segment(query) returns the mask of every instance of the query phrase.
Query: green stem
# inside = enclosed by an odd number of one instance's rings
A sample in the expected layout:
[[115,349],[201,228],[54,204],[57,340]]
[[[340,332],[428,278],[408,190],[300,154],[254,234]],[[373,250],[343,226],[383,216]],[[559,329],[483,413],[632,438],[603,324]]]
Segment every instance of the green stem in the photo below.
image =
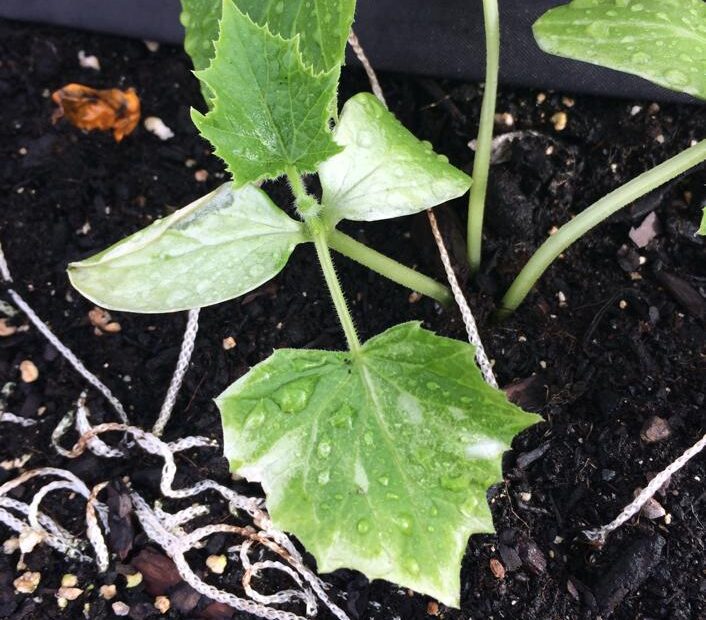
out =
[[335,229],[330,231],[327,238],[329,247],[349,258],[365,266],[379,274],[405,287],[434,299],[443,305],[450,305],[453,299],[448,288],[432,279],[374,250],[343,233]]
[[304,220],[317,216],[321,209],[321,206],[314,196],[309,194],[302,178],[292,166],[287,169],[287,176],[291,190],[295,198],[295,204],[298,211]]
[[348,347],[352,353],[358,352],[361,347],[352,317],[348,308],[332,259],[328,245],[326,231],[320,220],[312,218],[307,224],[315,246],[318,258],[336,310],[348,343]]
[[492,145],[499,76],[500,54],[500,29],[498,4],[497,0],[483,0],[486,41],[486,80],[480,118],[479,130],[474,161],[473,178],[469,202],[467,243],[470,266],[473,273],[477,273],[481,263],[483,223]]
[[331,296],[351,353],[357,353],[361,348],[361,344],[332,260],[328,244],[326,228],[323,222],[318,216],[320,205],[316,199],[308,193],[301,177],[294,168],[290,167],[287,171],[287,176],[299,211],[305,221],[306,227],[315,246],[318,258]]
[[646,172],[599,200],[561,228],[542,245],[531,258],[516,279],[503,299],[499,313],[501,318],[510,314],[520,305],[536,282],[555,259],[579,238],[617,211],[630,204],[639,198],[673,179],[706,159],[706,139],[689,148],[674,157]]
[[309,195],[302,178],[298,173],[295,168],[291,166],[287,168],[287,178],[296,201],[300,201]]

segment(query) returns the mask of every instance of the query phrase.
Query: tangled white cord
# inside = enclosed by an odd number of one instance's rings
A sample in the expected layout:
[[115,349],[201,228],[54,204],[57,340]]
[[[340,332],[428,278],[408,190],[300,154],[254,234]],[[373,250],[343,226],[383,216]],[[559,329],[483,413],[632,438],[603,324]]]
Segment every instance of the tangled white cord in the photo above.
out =
[[15,424],[25,427],[28,427],[36,425],[37,421],[29,418],[24,418],[15,414],[8,412],[0,412],[0,422],[3,422]]
[[[190,311],[176,368],[155,426],[155,434],[128,425],[125,409],[112,393],[53,333],[14,289],[7,287],[8,294],[34,325],[87,381],[103,394],[120,416],[122,423],[107,423],[91,427],[85,393],[80,396],[75,412],[69,411],[52,433],[51,442],[63,457],[76,458],[87,449],[104,458],[118,458],[126,456],[124,450],[109,446],[98,436],[105,432],[118,431],[130,433],[140,447],[165,459],[159,488],[165,497],[183,499],[213,490],[226,500],[232,513],[242,510],[249,514],[261,531],[224,525],[208,526],[188,534],[180,528],[195,518],[210,513],[209,507],[197,505],[170,515],[157,506],[153,511],[135,491],[130,492],[136,512],[147,535],[162,545],[173,559],[183,579],[197,591],[215,600],[262,618],[277,620],[304,620],[300,615],[268,607],[263,601],[273,604],[300,600],[305,603],[308,615],[316,613],[315,594],[339,620],[349,620],[348,616],[330,599],[321,580],[304,563],[302,557],[286,534],[274,528],[263,506],[263,499],[246,497],[212,480],[203,480],[187,488],[174,489],[173,484],[177,470],[173,454],[187,449],[219,446],[216,441],[201,437],[188,437],[166,444],[157,436],[167,424],[190,361],[198,328],[199,310]],[[98,500],[98,495],[109,483],[103,482],[90,489],[70,471],[54,468],[38,468],[24,473],[0,487],[0,522],[19,533],[20,548],[24,554],[43,542],[65,555],[81,561],[94,561],[84,551],[86,544],[39,510],[39,506],[48,493],[68,489],[86,498],[86,535],[93,549],[99,572],[109,568],[109,553],[100,527],[108,531],[107,507]],[[219,531],[236,532],[252,532],[258,542],[278,553],[292,568],[270,560],[246,567],[243,586],[251,601],[220,590],[200,580],[188,565],[183,555],[205,536]],[[291,576],[302,591],[290,590],[270,595],[258,594],[250,584],[252,577],[265,568],[278,570]],[[27,504],[6,496],[7,492],[34,477],[57,476],[62,480],[47,483],[34,493],[32,502]],[[74,424],[80,436],[72,451],[60,446],[60,439]],[[36,420],[27,420],[8,412],[0,411],[0,421],[25,426],[36,425]],[[0,244],[0,275],[8,285],[13,281]]]
[[[247,539],[239,547],[239,557],[242,565],[246,570],[243,580],[245,592],[250,598],[266,605],[288,603],[301,599],[306,605],[307,615],[312,616],[316,611],[316,600],[311,590],[305,586],[298,574],[289,567],[279,562],[274,562],[267,560],[251,563],[248,554],[254,544],[253,540]],[[285,573],[297,583],[299,590],[292,589],[283,591],[270,595],[262,595],[251,587],[251,580],[256,577],[261,569],[271,569],[280,571]]]
[[[48,493],[63,489],[79,494],[89,500],[91,493],[84,483],[70,471],[56,468],[46,467],[28,471],[0,486],[0,521],[20,534],[20,548],[23,553],[29,553],[38,543],[43,542],[71,558],[82,561],[92,561],[90,557],[83,553],[85,544],[39,510],[40,503]],[[35,493],[30,505],[6,496],[9,491],[37,477],[58,477],[60,480],[45,484]],[[87,535],[92,545],[97,540],[102,538],[98,524],[98,519],[94,519],[94,524],[88,523]],[[104,527],[108,528],[107,507],[99,502],[95,502],[92,509],[98,516]],[[27,521],[23,521],[11,514],[9,509],[26,516]],[[95,550],[99,553],[101,549],[94,546]]]
[[[339,620],[347,620],[347,616],[326,594],[320,579],[304,565],[302,558],[286,535],[272,527],[269,517],[262,508],[262,500],[241,495],[230,489],[210,480],[202,481],[190,487],[178,489],[171,487],[177,471],[173,453],[169,446],[153,434],[138,428],[115,423],[106,423],[94,427],[81,437],[70,454],[73,458],[79,456],[86,448],[90,449],[91,439],[102,433],[113,431],[123,431],[132,435],[140,446],[148,452],[159,455],[165,460],[159,488],[164,496],[177,499],[189,498],[209,490],[217,492],[227,500],[232,511],[239,509],[247,511],[262,530],[258,535],[257,541],[273,549],[273,545],[283,550],[280,554],[302,577],[317,596]],[[155,528],[151,514],[156,520],[166,513],[160,510],[143,511],[141,522],[147,534],[161,545],[179,567],[186,562],[182,555],[191,548],[203,537],[219,531],[239,532],[244,529],[225,525],[206,526],[187,535],[180,531],[177,536],[168,533],[167,525],[175,528],[204,513],[204,507],[193,507],[162,520],[159,528]],[[202,583],[205,590],[199,590],[186,576],[196,576],[190,572],[181,575],[198,591],[226,604],[239,599],[231,594],[222,592],[219,599],[213,596],[214,587]],[[213,446],[217,445],[204,438],[193,438],[193,442]],[[294,618],[294,615],[263,616],[261,617],[284,618]],[[278,541],[286,541],[283,546]]]
[[[201,580],[193,571],[184,557],[186,551],[202,533],[197,530],[188,540],[166,528],[160,518],[138,494],[132,492],[131,497],[135,511],[145,532],[163,548],[174,562],[182,578],[196,591],[216,601],[230,606],[239,611],[243,611],[268,620],[305,620],[302,616],[289,612],[275,609],[256,602],[241,598],[233,594],[221,590]],[[206,535],[228,528],[226,531],[233,532],[235,526],[212,526]]]
[[[221,524],[209,525],[187,533],[181,528],[195,519],[211,512],[207,506],[195,505],[173,514],[165,513],[158,504],[153,510],[134,490],[131,495],[136,514],[146,534],[160,545],[174,561],[182,577],[197,591],[218,601],[260,617],[276,620],[302,620],[297,614],[270,608],[265,605],[298,601],[305,602],[308,616],[316,613],[316,595],[339,620],[348,620],[347,616],[327,595],[319,578],[303,564],[302,558],[284,534],[272,528],[269,518],[262,508],[262,500],[245,496],[207,479],[187,488],[173,489],[176,470],[174,453],[181,449],[196,447],[216,447],[216,443],[206,438],[193,437],[186,441],[167,444],[153,434],[121,423],[105,423],[86,429],[71,450],[61,449],[66,458],[77,458],[88,449],[103,457],[107,443],[94,441],[102,434],[116,431],[130,434],[141,448],[164,459],[160,488],[163,496],[177,499],[188,498],[207,491],[215,491],[227,500],[231,511],[243,510],[249,513],[258,525],[263,524],[266,530]],[[91,490],[70,471],[53,468],[41,468],[26,472],[17,478],[0,486],[0,521],[19,532],[26,541],[21,550],[28,553],[38,542],[45,542],[62,553],[83,561],[92,561],[83,551],[85,544],[39,511],[39,505],[48,493],[67,488],[86,497],[87,536],[94,550],[99,571],[108,570],[109,556],[99,524],[108,530],[107,507],[96,499],[108,482],[100,483]],[[221,591],[198,578],[188,565],[184,555],[198,546],[203,538],[219,532],[241,535],[272,550],[292,567],[269,560],[251,565],[248,559],[242,586],[252,601]],[[251,579],[263,569],[274,569],[288,574],[300,588],[267,595],[260,594],[251,586]],[[35,477],[56,476],[62,479],[44,485],[34,494],[32,502],[28,505],[6,496],[8,492]],[[88,421],[84,394],[78,401],[76,418],[82,416]],[[54,435],[53,441],[58,446],[62,433],[68,430],[65,417],[59,426],[63,431]],[[27,515],[28,523],[19,519],[8,510]],[[286,540],[286,547],[279,544],[275,539]]]

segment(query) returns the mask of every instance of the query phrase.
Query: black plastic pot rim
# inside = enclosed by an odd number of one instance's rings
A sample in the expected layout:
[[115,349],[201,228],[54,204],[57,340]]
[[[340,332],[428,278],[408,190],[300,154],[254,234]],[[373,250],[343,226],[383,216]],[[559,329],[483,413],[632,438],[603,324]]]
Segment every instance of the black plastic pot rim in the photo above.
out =
[[[482,3],[464,0],[358,0],[355,29],[376,69],[472,81],[484,81],[485,57]],[[538,17],[552,7],[562,4],[567,0],[504,0],[500,3],[502,32],[501,81],[503,85],[555,90],[615,97],[704,104],[692,97],[662,88],[638,77],[585,63],[559,58],[542,52],[533,39],[531,26]],[[183,41],[183,29],[179,21],[180,0],[115,0],[99,2],[92,0],[1,0],[0,17],[69,27],[177,44]]]

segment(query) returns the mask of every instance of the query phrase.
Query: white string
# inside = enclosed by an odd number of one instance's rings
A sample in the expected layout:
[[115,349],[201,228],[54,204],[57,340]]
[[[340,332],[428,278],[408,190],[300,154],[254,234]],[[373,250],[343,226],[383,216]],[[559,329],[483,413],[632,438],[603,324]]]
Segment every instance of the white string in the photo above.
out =
[[[460,286],[454,271],[435,216],[433,210],[429,209],[427,212],[434,238],[438,248],[448,281],[461,314],[467,333],[469,341],[476,349],[476,360],[486,382],[494,388],[498,388],[498,384],[493,372],[492,365],[483,346],[474,316]],[[348,41],[365,70],[373,92],[383,105],[387,106],[381,86],[374,69],[368,59],[361,44],[352,31]]]
[[[280,562],[275,562],[267,560],[257,562],[252,564],[248,555],[255,541],[247,539],[240,546],[239,555],[242,566],[246,569],[243,578],[243,585],[246,593],[250,598],[266,605],[288,603],[298,599],[306,603],[307,615],[312,616],[316,611],[316,601],[312,592],[304,586],[300,576],[293,570]],[[259,572],[264,569],[271,569],[280,571],[285,573],[298,584],[300,590],[289,589],[270,595],[264,595],[256,591],[251,584],[252,579],[258,576]]]
[[[81,561],[92,561],[80,551],[85,544],[44,514],[39,511],[39,506],[46,495],[53,491],[65,489],[83,496],[90,502],[91,494],[85,484],[70,471],[56,468],[45,467],[29,471],[0,486],[0,521],[20,533],[20,546],[23,552],[30,552],[38,542],[45,542],[65,555]],[[62,479],[45,484],[35,493],[29,505],[6,496],[8,492],[33,478],[55,476]],[[97,514],[107,529],[108,517],[107,507],[99,502],[94,501],[91,507],[94,524],[88,523],[88,538],[100,556],[98,542],[105,548],[98,524]],[[9,508],[27,516],[27,524],[21,521],[6,511]]]
[[[171,486],[176,478],[177,469],[173,454],[168,445],[153,434],[136,427],[117,423],[104,423],[91,428],[89,433],[84,434],[68,456],[75,457],[81,455],[85,449],[84,442],[88,447],[92,438],[103,433],[113,431],[122,431],[131,434],[142,448],[149,453],[161,456],[164,461],[160,483],[160,491],[166,497],[181,499],[189,498],[209,490],[217,492],[238,509],[244,510],[253,516],[260,516],[262,500],[243,496],[232,490],[211,480],[204,480],[196,483],[190,487],[175,489]],[[79,400],[78,410],[87,406]]]
[[[125,453],[121,450],[113,448],[104,443],[99,437],[92,437],[89,441],[89,446],[91,450],[95,454],[104,458],[121,458]],[[84,391],[79,398],[79,406],[76,413],[76,429],[81,436],[90,431],[92,427],[88,420],[89,414],[88,408],[84,406],[87,396]]]
[[349,35],[348,42],[351,47],[364,68],[374,94],[386,107],[388,107],[384,96],[384,93],[376,73],[354,31],[351,30]]
[[[59,537],[49,534],[42,541],[60,553],[74,560],[85,562],[93,562],[92,558],[88,557],[80,551],[78,541],[74,542],[67,538]],[[26,523],[9,512],[4,506],[9,498],[0,498],[3,500],[0,504],[0,522],[21,535],[27,531],[28,527]],[[46,516],[40,513],[40,521]],[[25,508],[27,504],[22,504]],[[44,522],[45,527],[48,525]]]
[[194,505],[174,513],[168,513],[162,510],[160,502],[155,502],[154,511],[167,529],[174,530],[197,518],[208,515],[211,512],[207,506],[199,505]]
[[189,367],[189,363],[194,349],[195,341],[199,326],[199,320],[200,308],[189,310],[187,323],[182,342],[180,353],[174,373],[158,418],[154,425],[152,432],[157,436],[161,436],[171,416],[176,400],[177,395],[181,387],[185,375]]
[[305,620],[302,616],[289,612],[273,609],[260,604],[221,590],[201,580],[193,571],[184,557],[185,548],[183,540],[167,529],[157,515],[137,493],[130,493],[135,512],[144,530],[152,540],[156,540],[174,562],[181,577],[197,592],[214,600],[228,605],[239,611],[246,612],[268,620]]
[[430,208],[427,212],[434,238],[438,247],[441,259],[456,302],[460,310],[470,343],[476,347],[476,360],[486,382],[496,389],[499,387],[493,371],[491,363],[483,346],[474,316],[460,286],[452,266],[449,255],[443,240],[434,212]]
[[[7,292],[16,304],[25,314],[38,330],[42,334],[88,383],[94,386],[108,400],[124,423],[128,423],[128,416],[122,405],[106,385],[100,381],[97,376],[90,372],[72,351],[57,338],[50,329],[37,315],[34,311],[14,289],[8,287]],[[13,280],[7,264],[1,244],[0,245],[0,274],[6,283],[11,284]]]
[[178,499],[184,499],[193,497],[206,491],[215,491],[228,501],[232,509],[244,510],[252,516],[256,524],[263,530],[263,534],[274,541],[287,551],[287,560],[307,582],[320,600],[326,605],[339,620],[348,620],[347,616],[327,595],[320,579],[311,570],[306,567],[300,555],[295,549],[293,544],[285,534],[273,527],[268,515],[262,509],[263,503],[262,499],[243,496],[232,490],[211,480],[200,481],[190,487],[177,489],[172,487],[177,470],[173,455],[167,444],[153,434],[136,427],[115,423],[105,423],[93,427],[89,433],[81,437],[69,456],[77,457],[90,445],[91,438],[105,432],[120,431],[130,433],[142,448],[153,454],[157,454],[165,460],[159,487],[163,496]]
[[103,482],[94,486],[87,499],[85,516],[87,527],[87,536],[94,549],[99,573],[103,573],[107,571],[109,567],[109,552],[97,520],[96,515],[97,510],[101,504],[97,500],[98,495],[108,484],[108,482]]
[[21,417],[9,412],[4,412],[0,411],[0,422],[15,424],[25,427],[35,426],[38,421],[28,418]]
[[[162,456],[165,460],[160,485],[163,495],[174,498],[188,498],[207,491],[215,491],[228,501],[231,512],[246,510],[263,530],[263,545],[269,538],[279,545],[288,560],[338,620],[349,620],[348,616],[326,595],[323,582],[306,566],[290,539],[282,532],[273,527],[268,515],[263,510],[264,500],[257,498],[249,498],[211,480],[204,480],[188,488],[172,489],[177,468],[172,455],[178,451],[199,447],[217,447],[219,442],[203,437],[187,437],[168,444],[161,441],[156,435],[128,425],[125,410],[109,389],[57,338],[15,290],[7,288],[9,295],[37,328],[85,379],[105,396],[121,417],[123,424],[107,423],[91,428],[84,393],[79,400],[76,413],[69,411],[53,431],[50,441],[62,456],[74,458],[88,448],[99,456],[110,458],[125,456],[120,450],[110,447],[98,437],[102,432],[126,431],[132,434],[143,449]],[[87,536],[95,551],[99,571],[108,570],[109,556],[96,514],[107,528],[107,508],[97,500],[97,495],[108,483],[100,483],[90,492],[81,481],[68,471],[50,468],[29,471],[0,487],[0,522],[30,538],[33,546],[42,540],[65,555],[81,561],[92,561],[78,549],[84,544],[38,510],[39,501],[49,492],[61,488],[71,488],[87,497],[86,512]],[[197,590],[213,599],[263,618],[275,620],[304,620],[295,614],[266,607],[221,591],[199,580],[182,556],[174,558],[181,576]],[[191,357],[198,328],[198,309],[190,312],[177,366],[155,427],[159,432],[166,425]],[[34,476],[57,475],[70,481],[50,483],[39,489],[32,507],[2,494]],[[71,452],[60,445],[60,439],[71,426],[74,420],[81,437]],[[208,508],[196,506],[174,515],[173,524],[208,513]],[[33,519],[44,527],[44,532],[39,532],[10,513],[7,508],[34,515]],[[184,533],[176,539],[168,540],[156,529],[149,530],[143,521],[146,533],[161,545],[183,539]],[[13,281],[0,244],[0,275],[8,284]],[[13,414],[1,412],[0,421],[29,425]],[[75,483],[83,486],[80,490],[70,485]],[[308,609],[311,599],[306,597]]]
[[612,522],[602,527],[582,532],[588,539],[600,545],[604,543],[609,534],[621,526],[638,513],[648,501],[652,499],[662,486],[670,480],[673,475],[681,469],[694,457],[706,448],[706,434],[698,442],[688,449],[679,457],[651,480],[647,486],[641,491],[631,503],[627,505],[619,515]]
[[[81,553],[82,541],[75,537],[43,513],[40,512],[36,515],[46,534],[41,541],[63,554],[80,561],[91,562],[91,558]],[[0,496],[0,522],[6,525],[19,533],[21,537],[30,533],[31,529],[27,523],[19,519],[8,510],[12,510],[26,516],[29,512],[29,505],[9,497]],[[41,536],[37,536],[37,542],[40,542]]]

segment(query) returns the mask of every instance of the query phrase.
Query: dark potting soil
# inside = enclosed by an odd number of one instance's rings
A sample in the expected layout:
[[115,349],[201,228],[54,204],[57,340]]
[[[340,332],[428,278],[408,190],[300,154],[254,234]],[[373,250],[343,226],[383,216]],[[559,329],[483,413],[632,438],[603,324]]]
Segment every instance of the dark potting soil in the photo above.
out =
[[[702,620],[706,617],[706,504],[704,459],[699,456],[656,497],[668,514],[653,521],[642,515],[612,535],[602,551],[588,546],[579,531],[611,521],[640,486],[705,433],[706,244],[694,235],[706,194],[704,167],[618,215],[576,244],[551,268],[519,311],[501,326],[489,320],[500,296],[526,259],[551,230],[623,182],[705,136],[706,109],[523,91],[501,93],[497,131],[523,131],[492,173],[484,271],[475,283],[464,282],[499,379],[526,408],[541,412],[547,421],[519,435],[505,461],[505,481],[488,492],[498,534],[471,537],[462,572],[462,612],[439,607],[427,598],[345,570],[326,576],[333,596],[354,619],[487,618],[554,620],[586,618]],[[223,169],[189,122],[189,106],[202,103],[185,54],[168,46],[151,53],[142,42],[0,21],[0,181],[2,200],[0,235],[18,289],[65,343],[129,405],[132,422],[149,429],[158,411],[177,356],[186,315],[148,316],[112,313],[122,331],[97,336],[86,315],[93,307],[68,286],[66,263],[85,257],[205,193],[224,180]],[[110,480],[111,549],[118,557],[107,574],[98,574],[93,565],[71,562],[41,545],[23,560],[29,569],[41,572],[41,584],[33,595],[14,593],[19,553],[0,555],[0,618],[82,618],[113,618],[112,602],[127,602],[132,619],[155,617],[154,595],[165,591],[173,603],[168,618],[243,618],[190,592],[131,518],[119,511],[125,477],[150,500],[157,498],[160,461],[136,451],[131,459],[61,458],[50,446],[50,433],[87,385],[33,328],[0,338],[0,383],[17,382],[6,409],[39,422],[33,428],[0,425],[0,460],[31,456],[25,467],[68,467],[89,485]],[[244,298],[204,310],[192,365],[166,435],[169,440],[189,435],[220,436],[219,417],[211,399],[278,346],[336,348],[345,346],[310,247],[299,249],[281,276]],[[409,128],[468,171],[473,159],[466,142],[475,134],[481,95],[479,86],[384,74],[381,79],[392,108]],[[164,143],[141,127],[118,145],[109,134],[84,134],[64,122],[52,126],[50,92],[73,80],[96,87],[136,87],[146,116],[159,116],[177,135]],[[338,256],[337,263],[362,336],[369,337],[400,321],[418,320],[441,334],[464,338],[459,314],[422,299]],[[444,279],[424,215],[392,222],[347,226],[348,233],[419,269]],[[258,489],[232,480],[218,450],[180,454],[177,486],[208,477],[252,493]],[[45,498],[42,509],[78,534],[83,534],[83,504],[58,493]],[[438,209],[462,276],[464,203]],[[54,595],[64,573],[75,573],[86,592],[61,611]],[[637,248],[627,234],[650,213],[656,214],[657,233],[645,248]],[[209,553],[222,553],[233,542],[217,536],[189,558],[199,568]],[[361,73],[344,70],[342,97],[368,87]],[[240,572],[233,562],[223,575],[207,579],[239,592]],[[90,402],[93,422],[115,419],[105,402],[92,393]],[[19,381],[19,364],[24,360],[34,361],[40,376],[32,384]],[[656,431],[652,415],[666,419],[667,437],[649,444],[642,436]],[[143,584],[127,590],[123,576],[132,564],[145,574]],[[259,584],[265,592],[290,586],[272,572]],[[101,71],[79,67],[78,51],[98,56]],[[112,601],[100,597],[99,586],[116,583],[118,594]],[[17,469],[2,465],[0,483],[17,476]],[[25,485],[14,496],[27,501],[37,487]],[[286,202],[286,190],[274,184],[273,195]],[[222,506],[208,519],[227,519]],[[224,350],[227,336],[235,338],[236,347]],[[27,321],[20,314],[10,324],[22,327]],[[3,541],[13,535],[0,525]]]

